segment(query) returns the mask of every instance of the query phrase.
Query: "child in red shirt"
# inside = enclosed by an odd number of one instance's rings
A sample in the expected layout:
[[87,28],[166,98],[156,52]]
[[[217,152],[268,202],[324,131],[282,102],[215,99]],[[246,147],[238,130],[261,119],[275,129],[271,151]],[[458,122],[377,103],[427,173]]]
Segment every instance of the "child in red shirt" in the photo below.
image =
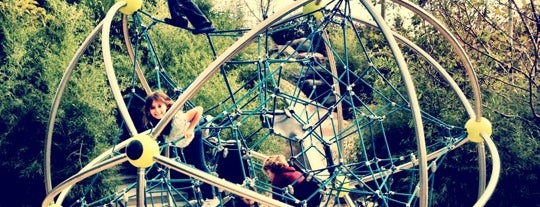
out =
[[[288,163],[283,155],[271,155],[263,162],[263,170],[268,176],[275,192],[272,194],[272,198],[286,203],[295,204],[288,199],[283,198],[283,194],[285,193],[285,189],[292,184],[293,190],[291,193],[295,198],[301,201],[311,198],[306,201],[308,207],[315,207],[320,205],[321,199],[320,192],[318,192],[319,188],[318,184],[313,181],[307,181],[303,175],[293,167],[288,165]],[[294,206],[302,206],[302,202],[298,204]],[[315,194],[312,198],[311,196]]]

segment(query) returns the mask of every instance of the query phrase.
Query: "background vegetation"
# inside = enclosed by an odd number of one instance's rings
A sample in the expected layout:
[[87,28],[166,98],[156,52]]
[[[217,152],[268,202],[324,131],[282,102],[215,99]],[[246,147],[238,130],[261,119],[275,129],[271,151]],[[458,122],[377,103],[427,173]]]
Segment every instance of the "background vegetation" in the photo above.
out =
[[[0,196],[0,206],[40,206],[45,194],[43,171],[44,146],[51,102],[63,73],[75,52],[93,28],[101,21],[112,4],[112,0],[95,1],[91,0],[5,0],[0,2],[0,92],[4,95],[0,102],[0,166],[0,182],[8,188]],[[488,1],[423,1],[415,1],[446,24],[457,36],[473,60],[482,91],[484,116],[493,123],[493,138],[498,147],[502,160],[502,173],[496,192],[486,206],[539,206],[540,196],[538,173],[540,169],[538,147],[540,133],[539,58],[540,8],[534,1],[510,2]],[[53,186],[75,173],[90,160],[117,141],[113,139],[120,132],[115,118],[116,106],[111,99],[103,67],[100,42],[96,40],[81,60],[64,96],[56,122],[52,155]],[[185,31],[164,27],[156,30],[156,45],[164,64],[171,68],[171,75],[179,85],[187,84],[186,80],[191,80],[214,59],[205,37],[193,35]],[[471,144],[454,151],[437,175],[444,187],[436,190],[435,206],[470,206],[477,198],[477,163],[475,146]],[[410,25],[404,23],[404,17],[394,16],[394,29],[413,40],[431,54],[442,54],[436,58],[453,74],[464,73],[462,68],[449,48],[434,29],[417,17],[413,17]],[[212,2],[202,1],[198,3],[218,28],[237,28],[242,27],[241,14],[234,12],[212,11]],[[433,78],[428,75],[415,79],[426,98],[433,94],[443,96],[446,91],[430,90]],[[160,18],[167,17],[165,1],[147,0],[144,7]],[[219,90],[212,90],[212,80],[206,91],[197,95],[197,102],[221,100]],[[114,56],[119,59],[126,59],[120,37],[113,40]],[[430,103],[425,100],[430,111],[441,110],[444,116],[444,108],[456,103],[444,102]],[[218,53],[228,47],[234,39],[230,38],[215,42]],[[103,187],[93,189],[95,195],[108,190],[109,182],[102,182]],[[112,28],[112,36],[121,36],[119,23]],[[115,67],[119,72],[130,67],[128,62]],[[457,79],[458,83],[464,84],[466,80]],[[381,37],[374,36],[372,42]],[[388,2],[386,7],[393,8]]]

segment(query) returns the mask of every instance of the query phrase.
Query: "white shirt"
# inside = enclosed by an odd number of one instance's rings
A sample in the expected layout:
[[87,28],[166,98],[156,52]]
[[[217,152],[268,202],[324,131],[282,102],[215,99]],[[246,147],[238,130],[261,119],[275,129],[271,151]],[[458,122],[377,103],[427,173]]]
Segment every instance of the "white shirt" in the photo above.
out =
[[169,134],[169,135],[164,136],[166,144],[167,143],[173,143],[178,147],[184,148],[185,147],[193,140],[193,137],[189,138],[185,138],[184,135],[190,123],[187,121],[185,113],[183,111],[179,111],[173,118],[171,122],[171,130]]

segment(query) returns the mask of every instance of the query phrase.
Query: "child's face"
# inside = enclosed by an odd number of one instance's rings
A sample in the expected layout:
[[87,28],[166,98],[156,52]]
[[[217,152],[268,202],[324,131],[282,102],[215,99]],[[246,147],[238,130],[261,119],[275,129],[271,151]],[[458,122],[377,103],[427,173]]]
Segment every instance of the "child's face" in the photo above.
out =
[[153,101],[151,106],[150,109],[150,113],[152,116],[153,117],[158,120],[162,119],[167,111],[167,106],[164,102],[158,101]]

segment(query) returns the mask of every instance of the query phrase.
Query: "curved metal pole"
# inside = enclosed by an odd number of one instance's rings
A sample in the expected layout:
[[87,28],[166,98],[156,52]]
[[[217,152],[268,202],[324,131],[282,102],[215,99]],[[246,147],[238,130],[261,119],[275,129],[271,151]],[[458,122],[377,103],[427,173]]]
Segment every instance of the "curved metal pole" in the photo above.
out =
[[479,198],[473,207],[480,207],[484,206],[492,195],[498,182],[500,173],[500,158],[496,146],[490,137],[486,135],[483,133],[481,133],[481,138],[482,136],[489,149],[491,153],[492,157],[492,169],[490,181],[484,192]]
[[44,152],[45,152],[44,163],[44,178],[46,194],[47,193],[52,190],[51,171],[50,167],[52,139],[55,121],[61,99],[65,90],[67,84],[72,74],[74,69],[78,62],[80,58],[86,50],[92,41],[101,29],[104,21],[101,21],[86,38],[77,51],[65,71],[56,92],[55,97],[52,104],[49,117],[49,124],[48,126]]
[[137,76],[140,81],[143,88],[147,95],[151,94],[152,91],[141,69],[140,68],[139,64],[137,64],[133,50],[132,45],[130,41],[129,31],[127,23],[127,15],[123,14],[125,15],[122,15],[122,25],[124,40],[128,54],[132,62]]
[[170,168],[178,171],[191,177],[211,184],[221,190],[227,191],[239,196],[252,199],[252,200],[266,205],[280,207],[292,207],[292,206],[279,201],[273,199],[267,196],[243,187],[239,185],[226,180],[207,173],[201,170],[191,167],[187,165],[161,155],[157,155],[153,157],[155,158],[156,162],[164,165]]
[[[128,143],[129,143],[134,139],[130,138],[125,140],[113,147],[108,149],[103,153],[97,157],[95,158],[79,171],[80,172],[85,171],[97,165],[101,162],[114,155],[114,149],[121,149],[126,147]],[[72,187],[73,186],[68,186],[63,189],[63,190],[58,197],[56,201],[56,203],[62,203],[64,199],[70,191]],[[145,134],[148,134],[149,131],[146,131]]]
[[123,154],[118,155],[109,159],[104,162],[90,168],[84,171],[78,173],[67,179],[56,187],[47,195],[42,203],[42,207],[48,207],[53,201],[54,197],[60,193],[63,189],[68,188],[74,184],[91,176],[102,171],[110,168],[122,163],[128,160],[127,156],[124,152]]
[[[481,108],[482,106],[481,95],[477,78],[469,58],[462,47],[452,33],[442,24],[435,18],[430,14],[418,6],[408,1],[404,0],[392,0],[393,2],[398,4],[407,8],[414,13],[426,20],[430,23],[447,39],[458,55],[467,72],[475,98],[475,107],[476,115],[471,117],[476,119],[477,122],[481,121],[482,116],[482,112]],[[485,188],[486,182],[485,149],[482,142],[477,145],[478,154],[479,172],[479,194],[482,194]]]
[[[332,78],[336,97],[336,101],[337,100],[341,99],[340,84],[338,79],[339,75],[337,70],[337,66],[335,58],[332,50],[329,45],[330,43],[330,39],[328,35],[328,31],[323,29],[322,33],[322,37],[324,41],[324,44],[329,64],[333,78]],[[341,101],[339,101],[337,107],[337,134],[341,133],[343,129],[343,105]],[[319,24],[321,23],[318,19],[317,23]]]
[[452,46],[459,57],[467,72],[474,94],[475,98],[476,120],[480,121],[482,117],[481,102],[481,96],[479,84],[471,62],[463,47],[459,43],[453,34],[447,29],[445,25],[441,23],[435,18],[430,14],[417,5],[405,0],[392,0],[393,2],[398,4],[407,8],[414,13],[426,20],[434,26]]
[[417,149],[419,158],[419,188],[418,195],[420,200],[419,205],[422,207],[428,207],[428,176],[427,157],[427,153],[422,120],[420,109],[414,86],[408,67],[391,31],[384,20],[374,9],[371,5],[371,2],[367,2],[366,0],[361,0],[361,2],[371,15],[383,33],[388,42],[401,73],[409,98],[410,105],[412,112],[412,117],[414,122],[416,133]]
[[[110,84],[116,99],[119,110],[121,111],[126,123],[130,129],[133,128],[130,134],[135,134],[136,132],[135,128],[122,97],[113,70],[112,72],[113,79],[109,78]],[[92,38],[87,38],[88,42],[86,43],[89,44],[90,40],[94,38],[101,29],[107,35],[103,35],[103,42],[108,43],[108,34],[110,30],[110,24],[115,13],[118,9],[126,4],[125,0],[115,3],[111,9],[113,11],[112,15],[108,15],[104,20],[100,22],[99,26],[94,30],[92,34]],[[71,66],[70,64],[70,69],[64,75],[64,79],[59,89],[60,94],[55,101],[55,106],[52,111],[51,115],[52,119],[49,124],[54,126],[54,120],[60,99],[61,95],[65,88],[66,83],[70,76],[71,76],[72,70],[76,63],[74,60]],[[46,170],[48,167],[48,176],[44,176],[50,181],[50,150],[51,138],[48,138],[47,145],[46,154]],[[105,63],[107,69],[107,66],[112,67],[110,59],[110,49],[108,44],[103,44],[102,42],[103,48],[104,58],[109,60],[109,65],[106,59]],[[67,191],[62,192],[58,199],[61,202],[71,187],[69,186]],[[49,132],[52,138],[53,129],[51,126]],[[103,24],[109,25],[109,27],[105,27],[103,30]],[[77,62],[80,57],[80,55],[76,56]],[[107,74],[109,76],[111,75],[109,70]],[[113,86],[116,86],[116,90],[115,90]],[[86,166],[94,166],[90,164]],[[95,159],[96,162],[100,159]],[[86,44],[85,49],[88,46]],[[51,184],[45,184],[51,186]],[[83,50],[81,50],[81,55]],[[118,96],[120,101],[118,101]]]
[[118,108],[131,135],[137,134],[137,130],[130,115],[128,111],[124,100],[122,96],[121,91],[118,84],[112,63],[109,38],[110,32],[110,26],[114,16],[120,8],[126,5],[128,3],[125,1],[117,1],[109,10],[103,21],[104,22],[104,26],[102,30],[102,50],[106,72],[111,90],[112,90],[113,96],[116,101]]
[[481,143],[477,143],[476,145],[478,154],[477,159],[478,159],[479,173],[478,195],[479,198],[484,192],[486,187],[487,177],[487,172],[486,155],[485,146],[483,142]]

